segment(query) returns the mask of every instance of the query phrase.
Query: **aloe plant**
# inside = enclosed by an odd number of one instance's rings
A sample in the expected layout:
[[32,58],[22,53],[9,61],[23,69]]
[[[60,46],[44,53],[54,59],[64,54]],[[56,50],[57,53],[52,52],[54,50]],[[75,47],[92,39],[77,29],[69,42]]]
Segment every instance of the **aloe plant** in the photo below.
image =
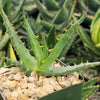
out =
[[[81,70],[87,68],[91,68],[89,67],[100,65],[100,62],[88,63],[90,62],[84,63],[82,63],[78,65],[62,67],[58,68],[60,67],[51,67],[51,66],[53,63],[57,58],[61,52],[63,48],[68,41],[68,37],[72,36],[73,34],[72,30],[73,32],[81,22],[82,22],[86,15],[83,15],[70,29],[66,31],[62,38],[60,38],[60,39],[50,53],[48,53],[48,49],[45,41],[45,37],[44,40],[43,47],[42,49],[38,41],[38,37],[34,35],[32,30],[28,23],[26,18],[24,14],[24,22],[26,29],[28,33],[28,38],[29,36],[31,46],[34,53],[35,57],[30,55],[29,51],[28,50],[21,41],[19,37],[17,36],[16,32],[13,27],[3,10],[1,5],[0,8],[0,12],[2,17],[7,30],[7,32],[9,36],[12,43],[12,44],[17,52],[22,62],[22,63],[27,69],[36,71],[38,74],[50,76],[53,75],[57,76],[58,75],[64,75],[72,72]],[[6,17],[6,21],[5,19]]]

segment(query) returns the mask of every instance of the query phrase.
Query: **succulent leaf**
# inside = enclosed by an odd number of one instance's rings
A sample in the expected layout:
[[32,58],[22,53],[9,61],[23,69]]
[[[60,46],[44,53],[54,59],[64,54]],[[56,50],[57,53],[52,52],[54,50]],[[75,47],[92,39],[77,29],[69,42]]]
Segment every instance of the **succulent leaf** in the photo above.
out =
[[84,83],[83,85],[83,89],[85,87],[92,86],[97,82],[98,78],[97,76],[96,78],[94,78],[90,80],[89,81]]
[[26,72],[27,70],[25,66],[18,61],[7,58],[2,58],[6,60],[12,64],[20,68],[21,71]]
[[5,51],[0,51],[0,67],[2,67],[4,62],[3,58],[1,58],[5,56]]
[[[66,8],[64,7],[62,7],[60,11],[58,13],[54,18],[52,22],[54,24],[60,24],[66,20],[68,15],[68,12]],[[62,17],[62,15],[63,15],[63,16]]]
[[2,33],[2,29],[0,29],[0,38],[1,40]]
[[34,0],[35,4],[36,2],[37,7],[44,16],[45,17],[52,18],[54,16],[46,10],[40,2],[39,0]]
[[53,26],[53,25],[45,21],[41,20],[39,21],[44,27],[44,28],[48,30],[49,31]]
[[68,19],[67,24],[64,25],[68,25],[68,24],[70,21],[73,15],[76,5],[76,0],[74,0],[72,4],[72,6],[70,12],[68,14]]
[[69,36],[69,39],[67,43],[63,49],[63,50],[60,55],[59,58],[62,57],[64,57],[65,53],[66,55],[68,51],[69,50],[73,43],[76,39],[78,35],[79,34],[74,33],[70,38]]
[[49,32],[47,39],[47,44],[49,48],[50,49],[51,49],[55,46],[56,42],[56,35],[55,37],[56,31],[55,26],[52,28],[51,29]]
[[44,5],[45,5],[48,10],[54,10],[52,11],[57,10],[59,9],[59,7],[56,1],[54,0],[43,0]]
[[7,43],[9,39],[9,38],[8,34],[5,34],[5,36],[4,34],[0,40],[0,50],[2,50],[5,46]]
[[90,0],[84,0],[86,1],[88,6],[91,11],[95,12],[100,6],[100,0],[91,0],[91,3]]
[[7,12],[5,13],[9,16],[12,9],[12,0],[8,1],[10,0],[1,0],[2,4],[2,7],[5,9],[3,10]]
[[50,76],[55,75],[53,76],[66,75],[73,72],[82,70],[88,68],[94,67],[98,65],[100,65],[100,62],[95,62],[91,63],[87,62],[89,63],[82,63],[78,65],[71,66],[61,67],[51,67],[49,70],[49,71],[42,72],[41,70],[39,73],[39,71],[36,73],[43,75]]
[[32,49],[34,53],[36,58],[39,65],[39,67],[42,61],[42,53],[43,53],[38,41],[38,38],[33,34],[35,34],[32,30],[30,26],[26,20],[25,15],[24,16],[24,21],[25,25],[28,35],[30,43],[32,47]]
[[94,23],[100,18],[100,10],[99,8],[91,24],[91,31],[92,31]]
[[18,9],[14,12],[13,16],[14,15],[12,19],[13,24],[19,16],[22,10],[22,8],[24,4],[25,0],[22,0],[17,8]]
[[97,22],[95,22],[93,29],[91,33],[91,35],[93,42],[97,45],[95,46],[100,47],[100,17]]
[[42,56],[42,60],[45,60],[48,56],[48,49],[47,44],[44,36],[43,41],[43,51]]
[[91,3],[90,0],[78,0],[78,4],[79,3],[82,10],[83,11],[87,9],[87,5],[88,7],[88,14],[90,14],[94,15],[96,11],[100,6],[100,2],[97,0],[91,0]]
[[91,37],[93,41],[96,45],[98,47],[100,47],[100,9],[99,9],[96,14],[92,22],[90,32],[91,30]]
[[69,7],[70,4],[72,0],[65,0],[63,4],[63,6],[67,7],[65,8]]
[[10,58],[13,60],[17,60],[13,49],[11,43],[10,45]]

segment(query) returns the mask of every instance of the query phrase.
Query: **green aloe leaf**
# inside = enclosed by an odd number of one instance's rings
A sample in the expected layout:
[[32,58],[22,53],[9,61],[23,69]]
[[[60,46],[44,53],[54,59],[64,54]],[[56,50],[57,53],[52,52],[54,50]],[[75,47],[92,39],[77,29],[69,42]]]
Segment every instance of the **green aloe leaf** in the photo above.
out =
[[3,65],[4,61],[2,57],[6,56],[5,55],[5,52],[4,51],[0,51],[0,69]]
[[53,25],[45,21],[41,20],[39,20],[40,24],[43,25],[44,28],[49,31],[53,26]]
[[69,36],[69,40],[63,49],[63,50],[60,55],[59,58],[62,57],[66,56],[64,55],[67,54],[74,41],[75,41],[78,35],[79,34],[75,33],[70,37]]
[[72,0],[65,0],[63,6],[67,7],[65,8],[69,7],[70,4]]
[[56,42],[56,35],[55,37],[56,31],[55,26],[52,28],[51,29],[49,32],[47,39],[47,44],[49,48],[50,49],[51,49],[55,46]]
[[92,86],[97,82],[98,78],[97,76],[96,78],[94,78],[90,80],[87,82],[86,82],[83,84],[83,88],[88,86]]
[[92,41],[95,43],[97,47],[100,45],[100,9],[99,9],[96,14],[92,22],[90,30],[91,34]]
[[2,6],[7,15],[9,16],[12,10],[12,0],[1,0],[2,4]]
[[22,64],[21,63],[21,62],[14,60],[13,60],[9,58],[5,57],[2,59],[8,60],[6,61],[11,63],[11,64],[16,66],[19,67],[20,70],[24,72],[28,71],[27,70],[26,67]]
[[16,10],[13,14],[14,15],[12,19],[13,24],[19,16],[22,10],[22,8],[24,4],[25,0],[22,0]]
[[41,13],[44,17],[52,18],[53,16],[53,14],[49,13],[43,6],[40,2],[39,0],[34,0],[35,4],[36,2],[37,7]]
[[47,71],[38,71],[37,73],[41,75],[52,76],[66,75],[70,73],[80,71],[84,69],[90,68],[100,65],[100,62],[94,62],[92,63],[88,62],[86,63],[82,63],[78,65],[69,66],[71,65],[67,66],[67,64],[64,68],[63,66],[61,67],[49,67],[51,68]]
[[45,5],[48,10],[53,10],[54,11],[59,9],[59,7],[56,1],[54,0],[43,0],[44,5]]
[[47,43],[45,39],[45,37],[43,37],[43,51],[42,56],[42,60],[45,60],[48,56],[48,50]]
[[91,31],[92,31],[94,24],[100,17],[100,10],[99,8],[91,24]]
[[0,40],[2,36],[2,29],[0,29]]
[[7,33],[5,35],[4,34],[0,40],[0,50],[2,50],[4,48],[7,43],[9,39],[9,37]]
[[[64,7],[62,7],[62,8],[55,17],[52,22],[54,24],[59,24],[66,20],[68,15],[67,9]],[[63,15],[63,16],[62,17],[62,15]]]
[[[87,7],[84,2],[85,1],[79,0],[77,1],[80,3],[82,10],[86,10],[87,8]],[[94,12],[90,9],[88,9],[88,11],[90,14],[94,14]]]
[[35,34],[32,30],[26,19],[25,14],[24,16],[24,21],[26,29],[28,33],[29,40],[32,47],[32,49],[34,53],[36,58],[39,65],[39,67],[42,61],[42,53],[43,53],[38,41],[38,38],[33,34]]

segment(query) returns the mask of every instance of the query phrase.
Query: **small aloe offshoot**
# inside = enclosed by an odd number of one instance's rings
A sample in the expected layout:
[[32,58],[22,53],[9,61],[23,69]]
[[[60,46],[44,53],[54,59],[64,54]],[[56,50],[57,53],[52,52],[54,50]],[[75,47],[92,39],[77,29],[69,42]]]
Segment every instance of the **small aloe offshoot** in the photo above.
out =
[[[27,20],[24,14],[24,17],[23,15],[24,21],[24,23],[28,34],[28,38],[29,38],[32,49],[34,53],[35,57],[30,54],[28,50],[24,45],[20,39],[17,35],[16,32],[13,27],[3,10],[1,5],[0,7],[0,12],[2,17],[4,21],[5,27],[6,25],[7,32],[11,41],[11,42],[19,56],[21,60],[23,65],[28,69],[33,71],[33,70],[37,72],[38,74],[50,76],[54,75],[55,76],[61,75],[65,75],[72,72],[81,70],[87,68],[91,68],[89,67],[100,65],[100,62],[88,63],[90,62],[84,63],[82,63],[78,65],[62,67],[51,67],[51,66],[53,63],[57,58],[60,54],[67,42],[68,42],[70,36],[71,37],[73,34],[73,32],[77,27],[84,19],[86,16],[87,15],[83,15],[70,29],[65,32],[65,33],[59,40],[54,47],[51,52],[48,52],[48,50],[45,40],[45,38],[43,38],[44,44],[43,42],[43,47],[42,49],[38,41],[38,37],[37,36],[32,33],[34,33],[29,25]],[[5,19],[6,17],[6,21]]]

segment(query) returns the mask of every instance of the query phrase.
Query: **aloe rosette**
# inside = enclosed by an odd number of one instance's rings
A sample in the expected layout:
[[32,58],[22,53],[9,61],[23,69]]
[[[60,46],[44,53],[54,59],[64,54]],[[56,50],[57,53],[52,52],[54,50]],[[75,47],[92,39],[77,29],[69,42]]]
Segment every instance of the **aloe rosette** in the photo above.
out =
[[100,62],[88,63],[90,62],[84,63],[82,63],[78,65],[62,67],[61,68],[57,67],[55,68],[50,66],[53,64],[53,63],[57,58],[61,52],[65,45],[68,41],[68,38],[73,35],[73,34],[72,30],[73,32],[77,27],[84,19],[86,15],[83,15],[70,29],[66,31],[62,38],[61,37],[59,41],[58,41],[54,47],[51,52],[48,52],[48,49],[44,38],[43,48],[42,49],[38,41],[38,37],[33,34],[34,33],[28,23],[24,14],[24,22],[26,29],[28,33],[28,37],[30,41],[31,46],[34,53],[35,57],[30,54],[28,50],[24,45],[20,39],[17,35],[15,30],[14,29],[14,28],[7,17],[2,8],[2,6],[0,6],[0,12],[2,17],[7,30],[7,32],[11,41],[11,42],[19,56],[22,62],[21,64],[25,66],[27,69],[36,71],[38,74],[50,76],[55,75],[53,76],[61,75],[65,75],[72,72],[81,70],[87,68],[91,68],[89,67],[100,65]]

